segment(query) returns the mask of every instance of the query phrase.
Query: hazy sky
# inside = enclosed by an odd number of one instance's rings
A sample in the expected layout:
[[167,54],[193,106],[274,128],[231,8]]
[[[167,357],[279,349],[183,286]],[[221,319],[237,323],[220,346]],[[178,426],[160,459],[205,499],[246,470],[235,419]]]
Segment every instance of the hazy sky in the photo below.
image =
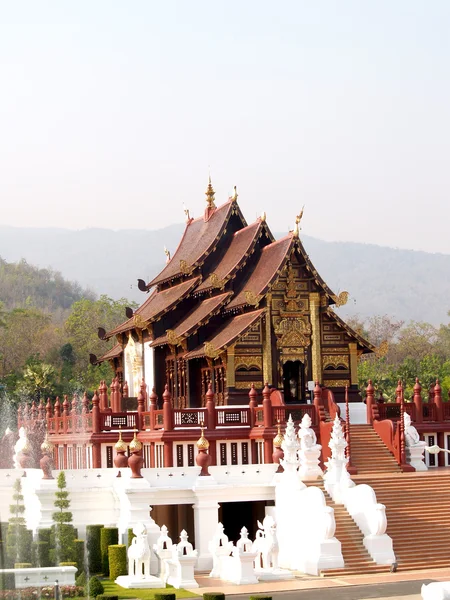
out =
[[236,183],[241,207],[249,223],[265,209],[272,231],[283,231],[293,226],[295,215],[305,203],[303,232],[323,239],[365,241],[386,245],[450,253],[449,151],[450,147],[450,2],[446,0],[319,0],[179,0],[53,0],[0,0],[0,224],[34,226],[132,228],[158,228],[183,220],[183,200],[196,217],[204,210],[204,193],[210,168],[218,204],[225,200]]

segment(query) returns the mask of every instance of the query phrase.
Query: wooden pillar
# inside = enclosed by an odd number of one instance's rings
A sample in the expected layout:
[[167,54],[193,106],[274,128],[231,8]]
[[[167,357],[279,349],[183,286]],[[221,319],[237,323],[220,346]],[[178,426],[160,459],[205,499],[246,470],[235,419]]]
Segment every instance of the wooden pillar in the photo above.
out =
[[266,297],[267,306],[266,308],[264,328],[263,345],[263,380],[274,384],[273,380],[272,359],[272,340],[271,317],[272,294],[270,292]]
[[358,385],[358,356],[357,343],[348,343],[350,359],[350,381],[352,385]]
[[227,352],[226,378],[227,387],[235,387],[235,344],[234,344],[227,348]]
[[322,381],[322,372],[321,349],[320,322],[320,293],[314,292],[309,294],[310,312],[312,331],[312,346],[311,350],[312,364],[312,376],[314,381]]

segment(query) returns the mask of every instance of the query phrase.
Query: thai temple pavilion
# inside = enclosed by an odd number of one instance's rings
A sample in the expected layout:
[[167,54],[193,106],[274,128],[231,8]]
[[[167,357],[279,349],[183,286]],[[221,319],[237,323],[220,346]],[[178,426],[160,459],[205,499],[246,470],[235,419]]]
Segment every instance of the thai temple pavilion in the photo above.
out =
[[233,196],[220,206],[216,206],[214,190],[209,180],[204,214],[195,220],[187,215],[185,231],[173,257],[169,255],[162,271],[147,284],[140,279],[140,289],[149,293],[149,298],[133,313],[129,308],[127,321],[110,331],[100,330],[101,339],[117,338],[117,344],[98,361],[110,360],[121,385],[127,382],[129,398],[137,397],[142,379],[161,395],[167,383],[174,408],[204,407],[209,381],[216,395],[216,406],[248,403],[249,386],[262,388],[265,382],[283,393],[285,403],[305,403],[310,399],[314,381],[333,390],[336,398],[341,398],[347,384],[350,389],[350,396],[356,399],[358,358],[361,354],[373,351],[373,347],[337,316],[332,307],[346,303],[348,295],[345,291],[337,297],[319,275],[304,248],[299,235],[300,214],[296,219],[295,229],[279,240],[274,239],[264,215],[248,225],[238,204],[236,189]]

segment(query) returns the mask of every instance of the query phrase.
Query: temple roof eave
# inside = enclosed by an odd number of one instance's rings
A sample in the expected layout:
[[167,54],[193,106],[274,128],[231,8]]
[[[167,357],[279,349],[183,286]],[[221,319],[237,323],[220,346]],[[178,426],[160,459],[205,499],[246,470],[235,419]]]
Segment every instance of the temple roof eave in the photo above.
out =
[[103,339],[107,340],[113,336],[121,333],[125,333],[136,328],[142,329],[143,324],[145,326],[158,319],[169,310],[173,308],[187,296],[200,281],[200,277],[195,277],[186,280],[176,285],[161,291],[155,289],[147,300],[137,309],[132,317],[113,329],[106,333]]
[[205,356],[215,358],[228,347],[233,344],[236,340],[247,332],[249,328],[257,322],[265,314],[265,309],[260,309],[232,317],[217,333],[212,336],[202,345],[187,353],[184,357],[187,360],[196,358],[200,358]]
[[197,306],[171,330],[167,331],[166,335],[161,336],[153,341],[150,345],[152,347],[167,345],[175,342],[179,343],[188,336],[194,334],[201,327],[207,324],[212,317],[217,315],[227,301],[228,301],[232,294],[230,291],[216,296],[205,299]]

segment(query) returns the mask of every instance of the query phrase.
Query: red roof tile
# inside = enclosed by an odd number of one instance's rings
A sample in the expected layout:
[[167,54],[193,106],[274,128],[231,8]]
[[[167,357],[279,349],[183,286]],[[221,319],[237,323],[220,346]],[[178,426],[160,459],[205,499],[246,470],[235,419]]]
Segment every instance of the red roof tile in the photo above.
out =
[[[162,291],[154,290],[146,301],[135,311],[135,315],[140,315],[143,321],[151,321],[158,317],[183,299],[200,281],[200,276],[187,280],[179,284],[166,289]],[[105,339],[109,338],[116,334],[130,330],[135,327],[134,316],[107,333]]]
[[180,264],[183,260],[186,268],[190,268],[199,265],[215,244],[225,228],[232,211],[234,202],[230,200],[217,208],[206,222],[203,216],[192,220],[188,223],[180,243],[173,256],[162,271],[148,284],[149,287],[162,283],[171,279],[182,275],[182,269]]
[[97,360],[95,364],[98,364],[107,360],[109,360],[117,357],[120,356],[123,350],[120,344],[117,344],[110,349],[110,350]]
[[[205,343],[210,345],[215,350],[219,350],[228,346],[233,343],[236,339],[242,335],[265,313],[264,309],[261,309],[239,315],[232,318],[214,335]],[[203,345],[186,354],[184,358],[188,359],[200,357],[205,355],[205,346]]]
[[[186,316],[172,331],[176,338],[180,338],[192,333],[208,320],[209,317],[216,313],[231,295],[231,291],[220,295],[205,299]],[[168,336],[164,335],[156,339],[152,342],[151,346],[156,346],[168,343]]]
[[196,289],[196,293],[217,287],[221,282],[224,284],[226,279],[235,271],[236,271],[258,238],[261,228],[262,222],[259,220],[254,223],[246,227],[241,229],[235,233],[228,248],[219,263],[214,270],[214,275],[218,284],[217,286],[212,282],[210,276]]
[[264,247],[258,261],[238,295],[227,305],[227,309],[236,308],[248,304],[247,293],[250,293],[254,298],[264,294],[276,278],[280,269],[284,264],[288,257],[293,243],[293,237],[290,233],[289,235]]

